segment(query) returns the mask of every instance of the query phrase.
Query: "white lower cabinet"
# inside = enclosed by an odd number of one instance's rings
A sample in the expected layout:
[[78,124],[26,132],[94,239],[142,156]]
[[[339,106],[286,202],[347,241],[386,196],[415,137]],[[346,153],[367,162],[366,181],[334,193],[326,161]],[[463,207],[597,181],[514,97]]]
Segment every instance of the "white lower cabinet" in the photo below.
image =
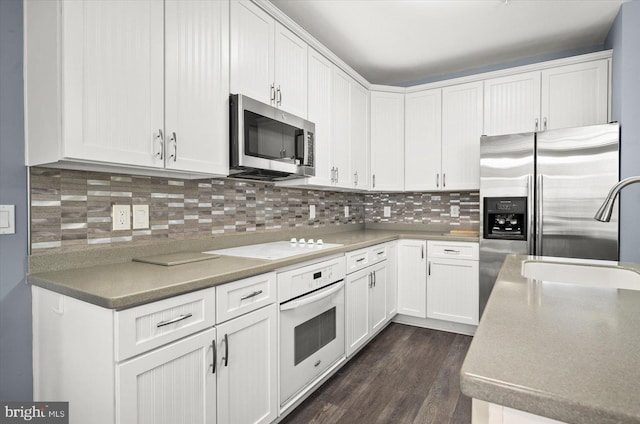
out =
[[398,241],[398,264],[398,314],[406,315],[421,318],[426,318],[426,260],[427,242],[423,240],[413,240],[403,239]]
[[347,357],[351,355],[370,340],[372,336],[382,328],[390,320],[387,311],[387,289],[389,281],[388,260],[388,245],[380,245],[368,249],[347,253],[347,264],[353,263],[355,267],[362,263],[361,268],[347,275],[346,282],[346,320]]
[[277,376],[277,305],[273,304],[266,307],[231,320],[217,326],[217,359],[216,366],[217,382],[218,424],[266,424],[276,419],[278,415]]
[[216,424],[216,377],[213,366],[214,360],[215,329],[211,328],[195,335],[139,356],[116,366],[117,423],[160,424],[191,424]]
[[427,276],[427,317],[441,320],[473,325],[477,325],[479,318],[479,288],[478,243],[442,242],[428,241],[427,246],[428,255]]

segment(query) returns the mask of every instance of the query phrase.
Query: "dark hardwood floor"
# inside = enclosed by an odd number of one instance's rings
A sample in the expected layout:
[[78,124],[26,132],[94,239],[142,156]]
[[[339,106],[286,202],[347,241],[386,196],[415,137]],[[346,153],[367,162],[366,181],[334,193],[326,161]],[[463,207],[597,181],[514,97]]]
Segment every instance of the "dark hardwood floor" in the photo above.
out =
[[459,373],[472,337],[392,323],[330,379],[283,420],[282,424],[369,424],[378,423],[401,424],[446,423],[471,424],[471,399],[461,394],[459,387]]

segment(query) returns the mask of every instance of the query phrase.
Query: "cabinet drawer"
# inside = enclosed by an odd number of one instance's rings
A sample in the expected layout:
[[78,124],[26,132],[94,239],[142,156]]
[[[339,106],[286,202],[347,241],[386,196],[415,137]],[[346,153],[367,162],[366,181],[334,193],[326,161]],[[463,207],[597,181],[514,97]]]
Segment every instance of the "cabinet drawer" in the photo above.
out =
[[369,249],[369,262],[370,264],[374,264],[383,260],[387,259],[387,246],[388,245],[384,244],[382,245],[378,245],[373,247]]
[[466,242],[451,242],[429,241],[427,243],[427,250],[429,258],[450,258],[470,260],[478,260],[479,256],[478,243]]
[[115,313],[116,342],[115,353],[116,361],[120,361],[215,325],[215,288],[209,288],[120,311]]
[[276,301],[276,273],[268,273],[222,285],[217,287],[216,308],[216,323],[220,323],[260,308]]
[[367,266],[370,264],[369,250],[370,249],[366,248],[346,253],[347,271],[348,274],[354,272]]

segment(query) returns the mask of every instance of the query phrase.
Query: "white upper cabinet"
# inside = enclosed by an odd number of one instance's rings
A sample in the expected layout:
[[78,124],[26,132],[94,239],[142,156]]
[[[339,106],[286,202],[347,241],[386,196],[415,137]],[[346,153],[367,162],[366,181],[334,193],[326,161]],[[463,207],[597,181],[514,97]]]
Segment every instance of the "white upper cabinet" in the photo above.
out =
[[540,72],[531,72],[484,80],[484,135],[495,135],[519,133],[537,131],[540,127],[540,83],[541,79]]
[[229,3],[225,1],[204,2],[200,1],[167,0],[165,4],[165,44],[165,121],[166,167],[171,169],[227,175],[229,162],[228,146],[229,128],[229,18]]
[[377,191],[402,191],[404,187],[404,131],[405,127],[404,110],[404,94],[372,91],[370,95],[371,110],[371,182],[370,189]]
[[307,183],[312,185],[329,186],[333,184],[333,160],[331,147],[332,135],[332,98],[331,94],[332,86],[333,65],[329,60],[313,49],[309,49],[308,62],[308,119],[315,124],[315,153],[314,157],[315,165],[315,176],[308,179]]
[[332,101],[332,135],[331,139],[332,161],[332,167],[331,169],[333,185],[342,188],[351,188],[351,155],[350,136],[351,132],[350,127],[351,123],[350,116],[350,92],[351,78],[341,70],[334,66],[333,70],[332,87],[331,93]]
[[132,2],[106,0],[102,1],[25,1],[25,25],[26,161],[28,165],[50,164],[55,166],[92,169],[111,169],[115,166],[148,171],[169,168],[188,173],[222,175],[228,174],[228,3],[224,2],[174,1],[143,0]]
[[599,124],[608,122],[608,60],[604,59],[550,68],[539,71],[525,73],[490,79],[484,81],[485,111],[484,127],[486,135],[495,135],[516,133]]
[[442,89],[434,89],[407,94],[405,100],[405,190],[409,191],[416,190],[441,190],[441,171],[442,99]]
[[369,187],[369,97],[369,91],[356,82],[352,80],[350,86],[350,117],[351,177],[350,185],[354,188],[364,190]]
[[483,82],[475,82],[442,88],[442,174],[441,189],[446,190],[468,190],[479,189],[480,138],[483,133]]
[[273,17],[251,2],[243,0],[231,0],[231,92],[243,94],[267,104],[273,105],[303,118],[307,118],[307,45],[303,40],[276,21]]
[[608,106],[609,102],[608,93],[608,60],[599,60],[547,69],[542,71],[542,100],[541,104],[542,130],[601,124],[608,122]]

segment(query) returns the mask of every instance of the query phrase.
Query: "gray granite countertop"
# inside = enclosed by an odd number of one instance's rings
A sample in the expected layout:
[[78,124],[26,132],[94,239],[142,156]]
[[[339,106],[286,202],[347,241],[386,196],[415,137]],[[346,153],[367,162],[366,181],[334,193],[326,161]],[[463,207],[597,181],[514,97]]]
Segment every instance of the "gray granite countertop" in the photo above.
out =
[[520,275],[523,261],[536,258],[528,256],[509,256],[503,265],[461,370],[461,390],[468,396],[569,423],[581,424],[640,423],[640,291],[592,288],[577,285],[550,283],[528,280]]
[[[215,259],[167,267],[166,266],[132,262],[129,257],[119,261],[115,257],[118,253],[111,252],[106,256],[110,263],[74,268],[31,273],[28,277],[29,284],[41,287],[110,309],[123,309],[204,288],[256,275],[303,262],[358,249],[402,238],[460,241],[478,241],[477,235],[457,234],[423,231],[376,229],[362,229],[357,231],[336,232],[324,234],[316,234],[316,238],[323,238],[325,242],[342,244],[344,246],[279,260],[263,260],[224,256]],[[216,249],[229,246],[225,244],[216,244],[215,239],[211,243],[199,244],[194,252]],[[57,262],[72,259],[79,252],[49,257],[48,262]],[[245,244],[253,244],[251,237],[243,237]],[[255,243],[265,242],[264,237],[256,237]],[[145,252],[143,248],[135,256],[144,256]],[[158,254],[152,248],[145,254]],[[130,251],[122,251],[121,255],[131,255]]]

